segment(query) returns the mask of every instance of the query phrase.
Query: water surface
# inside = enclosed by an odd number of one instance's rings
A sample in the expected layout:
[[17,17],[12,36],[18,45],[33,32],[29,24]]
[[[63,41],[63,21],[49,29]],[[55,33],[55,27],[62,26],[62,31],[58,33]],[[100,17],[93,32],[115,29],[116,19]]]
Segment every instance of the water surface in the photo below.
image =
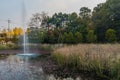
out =
[[44,72],[41,64],[43,64],[45,63],[39,60],[41,59],[38,59],[42,56],[41,55],[35,54],[18,54],[14,55],[6,54],[0,54],[0,80],[91,80],[89,79],[84,79],[80,77],[75,79],[69,78],[62,79],[58,78],[57,79],[51,74],[49,74],[49,75]]
[[43,71],[41,66],[39,65],[40,66],[36,65],[33,65],[30,61],[31,58],[35,58],[36,57],[26,56],[22,55],[24,56],[18,55],[0,55],[1,56],[0,59],[0,80],[47,80],[46,77],[46,76]]

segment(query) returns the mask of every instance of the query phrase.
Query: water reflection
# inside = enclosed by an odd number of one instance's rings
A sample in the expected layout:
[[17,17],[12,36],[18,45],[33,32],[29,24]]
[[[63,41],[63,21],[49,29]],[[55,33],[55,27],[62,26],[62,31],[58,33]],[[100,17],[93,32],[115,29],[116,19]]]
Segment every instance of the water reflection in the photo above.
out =
[[16,55],[9,55],[8,57],[6,56],[1,55],[3,56],[1,57],[6,57],[6,59],[4,59],[0,60],[0,80],[47,80],[45,75],[43,71],[41,66],[31,65],[32,64],[28,61],[29,59],[29,57],[24,57]]
[[[37,57],[40,57],[37,55],[38,56],[33,55],[35,56],[20,55],[22,54],[18,55],[10,55],[6,54],[4,55],[0,55],[0,80],[85,80],[81,78],[80,77],[75,79],[69,78],[63,79],[57,78],[57,79],[52,75],[46,75],[43,70],[41,65],[40,64],[36,63],[40,61],[37,61]],[[31,61],[31,59],[35,60],[35,63]]]

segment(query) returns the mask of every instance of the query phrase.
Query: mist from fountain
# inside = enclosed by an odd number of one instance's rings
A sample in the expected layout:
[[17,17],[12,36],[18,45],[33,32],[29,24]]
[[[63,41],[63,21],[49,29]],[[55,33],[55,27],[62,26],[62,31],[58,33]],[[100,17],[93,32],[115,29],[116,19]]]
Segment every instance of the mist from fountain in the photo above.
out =
[[26,32],[27,28],[26,23],[26,12],[25,1],[23,0],[22,7],[22,20],[23,32],[24,36],[23,34],[23,44],[24,48],[23,46],[24,54],[26,53],[29,53],[28,41],[28,37]]
[[38,54],[32,53],[30,53],[29,48],[29,40],[27,32],[26,17],[27,19],[26,11],[25,0],[23,0],[22,5],[22,20],[23,32],[24,36],[23,34],[23,53],[18,54],[18,55],[23,56],[29,56],[27,57],[31,56],[29,57],[34,56],[38,56]]

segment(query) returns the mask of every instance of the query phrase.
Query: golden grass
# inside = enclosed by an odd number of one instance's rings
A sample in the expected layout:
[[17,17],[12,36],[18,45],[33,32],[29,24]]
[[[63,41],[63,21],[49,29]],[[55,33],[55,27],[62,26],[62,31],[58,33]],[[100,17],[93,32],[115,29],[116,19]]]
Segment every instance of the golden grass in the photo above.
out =
[[[77,69],[90,71],[94,71],[99,74],[101,75],[105,75],[110,77],[114,77],[111,79],[114,79],[119,80],[120,78],[120,44],[79,44],[77,45],[65,46],[61,48],[55,50],[52,55],[53,57],[60,66],[75,68]],[[107,72],[108,75],[104,74]]]

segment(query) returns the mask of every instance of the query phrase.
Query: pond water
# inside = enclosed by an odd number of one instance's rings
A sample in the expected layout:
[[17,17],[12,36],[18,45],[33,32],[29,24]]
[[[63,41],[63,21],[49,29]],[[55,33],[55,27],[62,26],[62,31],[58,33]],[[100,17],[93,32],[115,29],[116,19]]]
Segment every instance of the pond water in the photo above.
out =
[[[31,55],[27,54],[27,55],[22,54],[10,55],[7,54],[3,55],[5,54],[2,55],[1,53],[0,58],[0,80],[75,80],[71,78],[61,79],[54,79],[56,78],[52,75],[46,75],[43,70],[41,65],[37,63],[34,63],[30,60],[34,59],[34,60],[39,56],[41,55],[35,55],[31,54],[33,55],[29,54]],[[76,78],[78,79],[74,79],[77,80],[83,80],[80,78]],[[38,62],[38,60],[35,61]]]
[[32,57],[27,55],[28,56],[22,55],[0,55],[1,56],[0,65],[0,80],[47,80],[46,77],[46,76],[43,71],[41,66],[31,65],[32,64],[28,61],[32,58],[36,58],[35,57],[35,56],[33,57],[33,54]]

